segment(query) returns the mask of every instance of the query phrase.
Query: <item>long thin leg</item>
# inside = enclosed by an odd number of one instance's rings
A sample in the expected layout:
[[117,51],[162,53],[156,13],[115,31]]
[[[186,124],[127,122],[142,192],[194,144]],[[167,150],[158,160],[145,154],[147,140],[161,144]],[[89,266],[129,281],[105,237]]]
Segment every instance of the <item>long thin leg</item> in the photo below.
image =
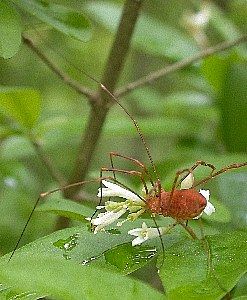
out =
[[57,188],[47,192],[41,193],[36,202],[33,208],[30,213],[26,223],[22,230],[22,231],[18,240],[9,258],[9,262],[11,260],[19,245],[25,232],[28,225],[29,224],[34,212],[40,201],[42,199],[54,193],[59,191],[63,191],[75,186],[79,186],[84,184],[96,182],[100,182],[103,180],[108,179],[112,179],[112,177],[110,176],[104,176],[106,177],[102,177],[95,179],[84,181],[79,182],[67,185],[60,188]]
[[165,257],[165,250],[162,238],[163,237],[161,236],[166,234],[173,228],[178,224],[177,221],[168,226],[168,227],[165,232],[164,232],[161,234],[160,230],[157,223],[154,215],[151,215],[152,218],[155,224],[159,234],[159,238],[161,243],[162,251],[162,260],[160,265],[156,267],[159,269],[163,266]]
[[198,239],[195,233],[191,227],[187,225],[182,221],[179,221],[178,219],[177,223],[181,225],[189,234],[194,240]]
[[138,160],[131,157],[126,156],[115,152],[110,152],[111,167],[114,168],[113,163],[113,157],[117,157],[125,159],[130,161],[136,165],[136,166],[140,167],[147,176],[153,187],[154,185],[154,183],[150,174],[147,169],[145,165]]
[[[172,197],[175,189],[176,189],[177,185],[178,187],[184,179],[185,178],[187,177],[189,173],[191,173],[199,166],[206,166],[210,168],[211,170],[210,176],[211,175],[212,175],[215,170],[215,169],[214,165],[207,163],[203,161],[197,161],[191,168],[187,168],[176,172],[176,174],[173,182],[172,189],[170,195],[170,202],[172,201]],[[186,173],[186,175],[178,182],[179,177],[184,173]],[[195,186],[194,184],[193,187]]]
[[[128,160],[132,162],[136,165],[141,168],[148,177],[152,185],[154,185],[151,177],[149,173],[144,164],[143,164],[138,160],[131,157],[126,156],[115,152],[110,152],[109,155],[110,157],[111,169],[103,168],[101,168],[100,173],[100,177],[104,176],[103,175],[103,171],[110,172],[110,169],[113,174],[114,182],[116,182],[117,181],[116,176],[117,169],[114,167],[113,157],[119,157]],[[100,192],[101,190],[100,197],[100,202],[99,200],[98,206],[100,206],[101,205],[103,200],[102,197],[102,180],[100,183]],[[148,194],[148,190],[143,176],[140,176],[141,179],[145,189],[146,195]],[[97,209],[96,209],[91,217],[91,219],[94,217],[97,212]],[[124,170],[120,171],[123,173],[127,173],[127,171],[122,171]],[[133,174],[130,175],[134,175],[133,172],[135,171],[129,171]]]
[[[141,172],[132,170],[132,171],[120,169],[105,168],[101,168],[102,172],[104,171],[105,172],[117,172],[119,173],[126,174],[139,177],[145,189],[145,193],[147,197],[148,194],[148,189],[144,178],[142,173]],[[135,191],[134,193],[136,194]]]
[[[116,178],[116,172],[132,175],[139,176],[143,184],[145,189],[146,195],[148,194],[148,190],[144,179],[141,172],[135,171],[130,171],[113,168],[104,168],[102,167],[100,171],[100,178],[103,178],[103,171],[104,172],[111,172],[113,173],[113,177],[114,178],[110,177],[115,183],[119,183],[119,184],[133,193],[138,196],[141,200],[145,202],[145,199],[141,197],[141,196],[131,189],[118,181]],[[100,182],[100,200],[97,206],[101,206],[103,200],[102,193],[103,184],[102,183],[102,182],[103,179]],[[91,221],[96,214],[98,210],[96,208],[91,217]]]
[[200,219],[198,219],[201,233],[201,237],[204,247],[205,251],[207,255],[208,277],[209,276],[212,274],[214,278],[217,282],[219,286],[224,292],[228,293],[227,289],[223,287],[223,286],[220,281],[216,273],[216,271],[213,265],[212,258],[212,253],[211,248],[206,236],[205,236],[202,224],[202,220]]
[[247,162],[243,162],[245,163],[238,163],[232,164],[228,166],[223,167],[223,168],[218,171],[214,170],[210,175],[196,183],[195,185],[194,183],[194,187],[195,187],[203,183],[205,183],[209,181],[211,179],[216,177],[217,176],[221,175],[221,174],[231,170],[233,169],[237,169],[242,167],[247,166]]

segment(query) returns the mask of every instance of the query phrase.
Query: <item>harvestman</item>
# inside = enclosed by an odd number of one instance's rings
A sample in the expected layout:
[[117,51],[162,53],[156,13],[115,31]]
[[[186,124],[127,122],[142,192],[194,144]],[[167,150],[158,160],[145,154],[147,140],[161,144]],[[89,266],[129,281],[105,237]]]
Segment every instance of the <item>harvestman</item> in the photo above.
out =
[[[100,207],[102,200],[102,190],[103,186],[102,181],[106,180],[110,180],[128,190],[140,200],[144,203],[141,212],[145,211],[149,211],[155,223],[158,235],[160,237],[164,259],[164,248],[159,227],[158,227],[154,217],[156,215],[161,215],[172,218],[176,221],[165,231],[165,233],[177,225],[181,225],[189,234],[194,239],[198,239],[192,228],[187,225],[188,221],[199,217],[207,206],[208,202],[204,195],[198,192],[195,188],[217,176],[232,169],[236,169],[247,165],[247,162],[232,164],[218,170],[211,164],[201,161],[197,161],[192,167],[176,172],[171,191],[168,192],[163,189],[154,163],[151,154],[138,124],[128,111],[108,89],[97,80],[82,70],[78,70],[87,77],[98,84],[124,111],[129,117],[133,123],[140,137],[145,149],[152,167],[152,172],[155,177],[155,182],[152,178],[152,176],[144,164],[137,159],[114,152],[110,153],[111,168],[101,168],[100,174],[100,178],[75,183],[43,193],[41,193],[35,204],[23,229],[19,239],[9,259],[10,260],[18,247],[24,233],[35,210],[41,198],[44,198],[53,193],[65,190],[75,186],[80,186],[89,183],[96,182],[100,182]],[[143,185],[145,194],[144,198],[134,191],[124,185],[116,179],[116,173],[120,173],[138,177]],[[211,171],[209,175],[197,182],[191,179],[188,187],[181,189],[177,188],[184,185],[184,181],[189,178],[189,174],[193,176],[193,171],[199,166],[209,167]],[[118,157],[130,161],[142,171],[118,169],[114,167],[113,158]],[[103,176],[103,172],[110,172],[113,176]],[[149,190],[145,179],[147,178],[152,187]],[[97,209],[90,220],[93,225],[93,218],[97,211]],[[75,69],[79,68],[73,65]]]
[[[139,135],[144,146],[152,167],[153,173],[156,178],[154,181],[146,166],[137,159],[114,152],[110,152],[110,156],[111,168],[101,168],[100,174],[100,178],[75,183],[43,193],[41,193],[35,204],[23,229],[19,239],[9,259],[11,259],[16,250],[34,212],[41,198],[44,198],[53,193],[66,190],[72,187],[79,186],[94,182],[100,182],[100,193],[99,191],[100,200],[99,207],[101,205],[103,194],[102,195],[103,182],[109,180],[129,191],[140,199],[144,204],[142,208],[142,212],[149,211],[156,225],[157,233],[161,240],[163,254],[164,256],[164,246],[161,237],[161,233],[154,218],[155,215],[161,215],[172,218],[176,221],[168,228],[167,232],[173,227],[180,224],[189,234],[194,239],[198,239],[191,227],[187,224],[189,220],[200,217],[208,202],[205,197],[194,188],[230,170],[239,168],[247,165],[247,162],[241,163],[237,163],[229,165],[217,170],[214,165],[201,161],[197,161],[192,167],[176,172],[171,191],[168,192],[163,189],[154,163],[148,147],[137,122],[108,89],[102,84],[87,74],[85,75],[99,84],[104,91],[122,108],[132,121]],[[138,177],[142,183],[144,188],[145,196],[143,197],[127,187],[116,179],[116,173],[120,173]],[[197,182],[190,180],[189,186],[181,189],[177,188],[191,175],[193,176],[193,171],[199,166],[209,167],[211,171],[209,175]],[[130,161],[142,171],[118,169],[114,167],[113,159],[117,157]],[[146,177],[153,188],[147,189]],[[103,172],[110,172],[112,176],[103,176]],[[94,219],[93,218],[97,211],[97,209],[90,220],[94,226]]]

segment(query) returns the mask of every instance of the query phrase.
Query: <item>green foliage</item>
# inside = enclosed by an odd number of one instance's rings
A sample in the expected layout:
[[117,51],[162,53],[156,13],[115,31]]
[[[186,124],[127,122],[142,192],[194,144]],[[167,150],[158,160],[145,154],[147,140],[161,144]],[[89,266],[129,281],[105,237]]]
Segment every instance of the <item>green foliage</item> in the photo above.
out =
[[20,129],[29,129],[33,128],[36,123],[39,116],[40,116],[41,106],[41,101],[39,93],[36,90],[28,88],[5,88],[0,88],[0,111],[6,118],[10,118]]
[[241,63],[237,57],[233,55],[229,56],[213,56],[207,59],[203,64],[202,71],[217,93],[217,103],[219,108],[221,119],[221,130],[223,139],[228,150],[232,152],[243,152],[247,150],[247,138],[246,133],[247,123],[246,119],[247,111],[247,104],[246,100],[247,90],[245,83],[247,78],[246,67],[246,62]]
[[0,3],[0,56],[6,59],[10,58],[16,54],[18,50],[21,43],[21,29],[19,17],[17,13],[13,8],[13,7],[2,0]]
[[73,220],[81,221],[81,222],[85,221],[85,217],[88,217],[92,212],[90,209],[84,208],[84,210],[86,213],[84,216],[82,213],[82,205],[79,204],[74,202],[65,200],[65,199],[56,197],[52,197],[53,199],[40,205],[37,209],[37,211],[44,212],[50,212],[60,216],[63,216],[69,218]]
[[[184,58],[189,54],[196,54],[197,48],[194,41],[185,36],[182,32],[175,29],[166,24],[154,19],[150,16],[146,16],[142,14],[138,22],[138,23],[133,41],[134,47],[151,55],[159,56],[165,56],[175,60]],[[91,15],[97,22],[101,22],[105,27],[112,31],[116,28],[121,12],[121,6],[116,5],[98,1],[99,2],[90,3],[87,8]],[[112,18],[107,17],[111,14]]]
[[[155,227],[148,214],[134,222],[126,222],[121,227],[107,226],[106,231],[93,234],[84,220],[92,215],[98,202],[97,193],[99,182],[84,185],[83,194],[79,193],[76,198],[86,200],[81,204],[65,199],[65,195],[56,193],[42,199],[24,235],[20,247],[8,264],[8,258],[16,243],[39,194],[56,188],[62,184],[56,181],[34,146],[37,142],[47,158],[68,183],[71,179],[71,174],[76,167],[78,148],[90,117],[90,107],[83,97],[69,88],[36,58],[27,47],[22,47],[16,56],[21,40],[21,28],[48,57],[71,78],[96,91],[98,87],[80,72],[79,67],[100,81],[122,9],[123,1],[70,1],[69,6],[66,1],[29,0],[8,2],[1,0],[0,5],[0,55],[11,60],[0,60],[0,76],[1,80],[0,97],[0,199],[2,215],[0,225],[0,299],[36,299],[50,295],[54,299],[110,299],[158,299],[220,299],[225,296],[234,299],[245,299],[247,294],[246,265],[247,256],[246,241],[246,167],[222,175],[199,187],[210,189],[211,199],[217,210],[212,216],[203,216],[202,223],[207,242],[190,240],[186,232],[178,226],[163,238],[165,253],[162,266],[162,248],[159,238],[148,241],[140,246],[132,247],[128,230],[140,227],[144,221],[148,226]],[[242,45],[212,56],[140,88],[129,92],[121,102],[138,122],[154,161],[163,187],[168,191],[171,187],[177,170],[188,168],[199,159],[215,165],[217,169],[230,164],[246,161],[247,124],[246,93],[246,47]],[[163,3],[155,1],[146,1],[137,23],[124,69],[119,82],[119,87],[165,66],[169,63],[191,56],[205,47],[196,43],[193,32],[184,27],[182,20],[190,13],[195,13],[201,9],[200,1],[167,0]],[[116,104],[109,112],[87,179],[99,177],[99,168],[110,165],[108,152],[114,151],[137,159],[144,163],[153,175],[145,150],[131,120]],[[223,9],[211,2],[211,18],[203,30],[208,47],[225,40],[231,40],[245,33],[246,11],[242,0],[233,0]],[[117,174],[118,179],[139,193],[142,188],[140,180],[130,176]],[[134,164],[117,157],[114,161],[114,167],[126,170],[140,170]],[[196,180],[204,179],[210,172],[209,168],[199,167],[194,173]],[[71,219],[71,228],[56,231],[61,221],[61,216]],[[158,226],[166,226],[172,222],[169,218],[158,217]],[[189,224],[200,237],[200,228],[197,221],[190,221]],[[90,41],[92,26],[86,15],[95,21],[94,32]]]
[[81,41],[85,41],[89,39],[91,35],[91,25],[89,21],[83,14],[69,8],[65,6],[54,4],[48,1],[38,0],[24,0],[20,2],[19,1],[18,5],[29,13],[34,15],[42,21],[46,23],[65,34],[69,36],[77,39]]
[[160,276],[164,284],[166,283],[168,297],[171,299],[202,299],[221,299],[226,292],[231,290],[239,279],[246,271],[247,254],[246,233],[238,232],[233,232],[221,235],[214,235],[206,240],[210,244],[211,258],[211,266],[207,264],[207,259],[201,245],[191,241],[181,244],[177,244],[169,249],[166,254],[165,263],[168,268],[162,268]]
[[[34,242],[17,251],[11,261],[7,263],[8,255],[1,259],[0,281],[9,289],[5,293],[30,293],[36,295],[48,295],[56,299],[96,299],[100,296],[104,298],[107,293],[111,292],[114,299],[120,296],[124,299],[130,299],[132,291],[135,295],[135,299],[152,298],[159,297],[166,298],[147,286],[133,279],[124,277],[116,273],[124,274],[130,273],[153,260],[156,253],[156,246],[141,246],[133,247],[126,242],[126,234],[119,235],[106,233],[94,234],[81,227],[77,227],[57,232]],[[232,232],[230,233],[216,235],[206,239],[211,249],[212,269],[208,265],[203,242],[196,242],[181,238],[179,242],[165,240],[166,245],[164,262],[159,274],[167,292],[168,299],[202,299],[219,299],[236,284],[238,280],[246,271],[247,252],[246,233],[240,232]],[[97,277],[97,288],[95,288],[95,281]],[[125,234],[127,228],[123,228]],[[72,247],[68,246],[71,242]]]

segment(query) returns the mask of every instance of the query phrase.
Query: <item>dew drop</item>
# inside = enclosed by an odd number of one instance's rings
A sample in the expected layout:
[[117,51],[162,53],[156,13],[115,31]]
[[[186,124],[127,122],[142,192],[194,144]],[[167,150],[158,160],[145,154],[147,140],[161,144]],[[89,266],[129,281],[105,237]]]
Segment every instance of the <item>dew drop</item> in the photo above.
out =
[[96,257],[92,257],[88,259],[83,260],[81,263],[83,266],[87,265],[98,258],[100,256],[94,256]]
[[16,295],[10,294],[12,295],[6,295],[6,300],[24,299],[29,299],[27,298],[32,297],[32,300],[34,296],[37,296],[37,294],[33,292],[22,292],[24,293],[14,294]]
[[77,239],[78,241],[79,235],[79,234],[75,233],[77,234],[75,234],[71,236],[66,239],[60,239],[57,241],[53,243],[53,246],[62,250],[64,251],[63,256],[66,260],[71,259],[71,258],[68,253],[69,252],[75,248],[78,244]]

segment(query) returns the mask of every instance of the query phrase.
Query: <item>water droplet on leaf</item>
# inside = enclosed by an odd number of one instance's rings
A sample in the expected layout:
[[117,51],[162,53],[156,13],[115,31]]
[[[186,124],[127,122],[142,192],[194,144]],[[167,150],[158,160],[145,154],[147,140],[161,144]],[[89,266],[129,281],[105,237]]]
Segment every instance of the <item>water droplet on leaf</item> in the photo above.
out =
[[78,243],[77,244],[78,237],[79,239],[79,234],[75,234],[65,239],[60,239],[57,241],[53,243],[53,246],[60,249],[64,251],[63,256],[66,260],[70,259],[72,258],[68,255],[68,251],[69,252],[76,247]]

